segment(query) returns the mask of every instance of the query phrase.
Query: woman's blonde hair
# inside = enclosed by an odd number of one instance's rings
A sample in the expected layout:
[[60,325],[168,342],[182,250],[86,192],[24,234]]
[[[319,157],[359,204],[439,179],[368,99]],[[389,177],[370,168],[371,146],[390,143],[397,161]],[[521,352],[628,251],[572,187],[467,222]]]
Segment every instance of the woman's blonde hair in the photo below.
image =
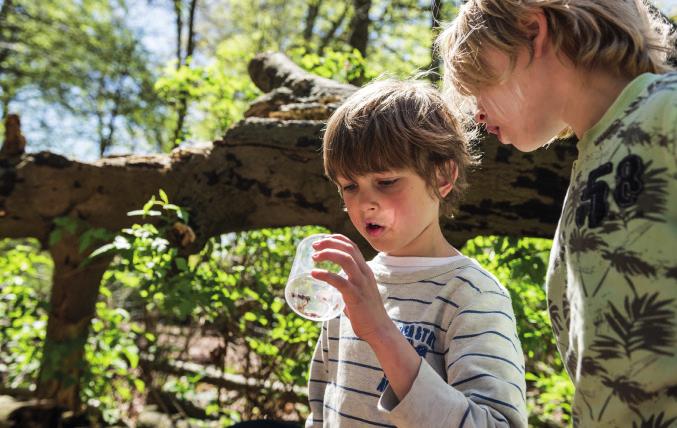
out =
[[[428,188],[443,202],[442,207],[445,213],[450,214],[466,185],[467,170],[477,159],[459,124],[441,94],[429,84],[421,81],[388,79],[374,82],[353,93],[329,118],[323,140],[323,153],[325,173],[340,189],[337,176],[353,179],[358,176],[395,169],[411,168],[426,182]],[[455,172],[457,176],[451,192],[443,199],[439,193],[437,183],[440,176],[452,183]]]
[[502,77],[489,67],[482,52],[491,46],[508,55],[513,68],[520,49],[526,48],[533,57],[530,31],[525,26],[532,13],[542,10],[547,20],[549,36],[556,50],[562,53],[577,67],[588,69],[607,69],[632,78],[646,72],[663,73],[671,69],[667,63],[668,55],[672,49],[669,23],[655,11],[651,13],[642,0],[469,0],[460,9],[459,14],[447,29],[440,34],[436,43],[444,61],[446,86],[462,95],[470,95],[477,89],[487,85],[497,83]]

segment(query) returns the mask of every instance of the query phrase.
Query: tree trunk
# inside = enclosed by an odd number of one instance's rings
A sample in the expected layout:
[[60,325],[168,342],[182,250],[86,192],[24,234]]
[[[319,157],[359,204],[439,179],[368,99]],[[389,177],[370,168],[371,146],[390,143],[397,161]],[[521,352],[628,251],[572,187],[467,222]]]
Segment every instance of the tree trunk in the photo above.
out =
[[441,24],[442,10],[443,5],[442,0],[431,0],[431,21],[432,39],[430,52],[431,58],[431,62],[428,68],[429,73],[428,77],[431,82],[436,83],[440,80],[440,58],[438,54],[434,43],[439,33],[440,25]]
[[310,0],[307,7],[308,7],[305,22],[305,26],[303,34],[303,37],[306,43],[306,46],[308,46],[312,38],[316,21],[322,1],[323,0]]
[[99,284],[108,264],[108,260],[99,261],[82,268],[80,264],[88,253],[79,254],[77,236],[68,235],[49,249],[54,261],[54,270],[46,338],[44,345],[37,389],[38,398],[51,398],[61,407],[75,411],[80,410],[80,382],[83,366],[82,361],[90,323],[95,313],[95,306],[99,292]]
[[[191,0],[189,6],[187,36],[187,44],[185,53],[183,52],[182,41],[183,19],[183,5],[181,0],[174,0],[174,8],[176,16],[177,36],[177,69],[188,64],[189,59],[193,56],[195,45],[195,15],[197,4],[197,0]],[[177,110],[177,121],[172,142],[172,148],[176,148],[185,138],[185,134],[184,129],[186,116],[188,113],[188,93],[181,92],[179,99],[179,104]]]
[[[281,54],[258,55],[248,67],[253,80],[266,94],[253,104],[248,117],[231,128],[222,139],[207,147],[175,150],[169,155],[140,155],[105,158],[92,163],[77,162],[49,152],[26,154],[17,159],[0,158],[0,237],[37,237],[45,246],[57,217],[68,216],[86,222],[91,226],[117,231],[133,222],[125,213],[138,208],[162,187],[174,202],[191,212],[191,226],[198,238],[185,250],[198,251],[210,237],[230,232],[261,228],[300,225],[322,225],[335,232],[344,233],[365,245],[343,211],[337,189],[324,177],[320,150],[322,130],[326,119],[341,101],[357,88],[312,75],[302,70]],[[483,168],[471,173],[469,190],[456,218],[443,222],[443,230],[449,241],[459,246],[470,237],[487,234],[551,237],[555,228],[576,150],[573,144],[559,143],[546,150],[530,153],[522,153],[498,144],[493,138],[487,137],[479,143],[484,152]],[[53,398],[73,410],[77,409],[83,350],[96,301],[104,264],[78,267],[86,254],[79,254],[77,237],[67,236],[49,249],[54,258],[55,268],[45,352],[39,387],[40,396]]]
[[370,26],[369,12],[371,4],[371,0],[353,0],[354,14],[350,24],[350,30],[349,45],[359,50],[363,57],[366,57],[369,34],[369,24]]
[[[358,50],[364,59],[367,55],[367,49],[369,37],[369,28],[370,24],[369,13],[371,5],[371,0],[353,0],[354,15],[350,23],[350,28],[349,45]],[[362,73],[357,77],[349,82],[359,86],[364,82],[364,76]]]

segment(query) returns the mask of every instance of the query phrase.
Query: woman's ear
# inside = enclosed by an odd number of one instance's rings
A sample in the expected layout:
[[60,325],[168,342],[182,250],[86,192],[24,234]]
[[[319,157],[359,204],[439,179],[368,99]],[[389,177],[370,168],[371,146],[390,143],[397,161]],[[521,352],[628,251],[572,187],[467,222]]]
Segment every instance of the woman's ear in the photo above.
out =
[[458,176],[458,172],[455,161],[448,160],[446,164],[441,170],[438,170],[437,178],[438,182],[438,191],[442,198],[446,197],[452,190],[456,180]]

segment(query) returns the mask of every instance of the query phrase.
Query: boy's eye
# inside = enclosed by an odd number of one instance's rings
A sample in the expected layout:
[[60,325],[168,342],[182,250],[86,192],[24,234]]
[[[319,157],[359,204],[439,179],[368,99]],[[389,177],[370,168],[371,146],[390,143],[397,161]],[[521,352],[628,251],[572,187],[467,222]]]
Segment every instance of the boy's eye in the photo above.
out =
[[380,186],[385,187],[391,186],[397,182],[399,180],[397,179],[390,179],[388,180],[379,180],[378,183]]
[[352,184],[349,184],[342,186],[342,191],[345,192],[349,192],[354,190],[358,187],[356,185],[351,183]]

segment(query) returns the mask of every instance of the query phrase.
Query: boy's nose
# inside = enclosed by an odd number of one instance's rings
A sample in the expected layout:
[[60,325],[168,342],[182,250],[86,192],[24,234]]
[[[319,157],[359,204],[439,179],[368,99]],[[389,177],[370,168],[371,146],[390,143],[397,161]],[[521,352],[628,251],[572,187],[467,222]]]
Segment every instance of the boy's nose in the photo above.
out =
[[375,195],[371,192],[364,191],[366,192],[361,192],[359,203],[362,210],[366,212],[375,210],[378,205]]

